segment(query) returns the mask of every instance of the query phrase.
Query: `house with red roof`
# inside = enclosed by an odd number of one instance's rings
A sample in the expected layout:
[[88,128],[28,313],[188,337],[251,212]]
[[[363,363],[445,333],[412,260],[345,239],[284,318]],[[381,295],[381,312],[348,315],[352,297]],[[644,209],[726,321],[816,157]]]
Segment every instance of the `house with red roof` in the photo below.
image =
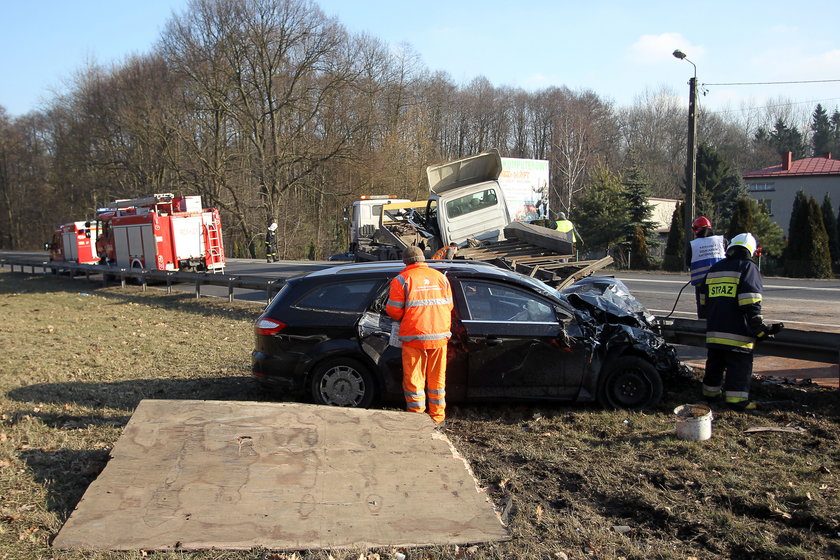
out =
[[822,205],[825,194],[828,193],[835,208],[840,200],[840,160],[833,159],[830,153],[817,157],[792,160],[792,152],[783,152],[781,164],[746,173],[743,177],[749,196],[765,206],[769,211],[772,218],[784,231],[784,235],[787,236],[794,199],[799,190],[803,190],[805,194],[813,196],[819,205]]

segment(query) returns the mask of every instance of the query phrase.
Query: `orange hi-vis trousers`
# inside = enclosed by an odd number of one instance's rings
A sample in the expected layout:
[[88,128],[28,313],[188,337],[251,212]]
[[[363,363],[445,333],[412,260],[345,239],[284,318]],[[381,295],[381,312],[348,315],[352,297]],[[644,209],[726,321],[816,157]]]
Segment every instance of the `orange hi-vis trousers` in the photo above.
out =
[[436,348],[417,348],[403,345],[402,350],[403,380],[403,387],[407,410],[411,412],[426,413],[427,399],[428,394],[428,413],[435,423],[443,422],[445,418],[445,387],[447,346]]

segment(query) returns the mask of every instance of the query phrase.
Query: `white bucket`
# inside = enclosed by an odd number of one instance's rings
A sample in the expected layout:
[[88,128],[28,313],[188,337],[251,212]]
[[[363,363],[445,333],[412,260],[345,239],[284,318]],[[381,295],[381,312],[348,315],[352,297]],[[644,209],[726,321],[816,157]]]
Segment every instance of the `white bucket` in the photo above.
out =
[[679,439],[691,441],[702,441],[711,438],[711,431],[712,411],[708,406],[700,404],[685,404],[673,409],[676,416],[676,434]]

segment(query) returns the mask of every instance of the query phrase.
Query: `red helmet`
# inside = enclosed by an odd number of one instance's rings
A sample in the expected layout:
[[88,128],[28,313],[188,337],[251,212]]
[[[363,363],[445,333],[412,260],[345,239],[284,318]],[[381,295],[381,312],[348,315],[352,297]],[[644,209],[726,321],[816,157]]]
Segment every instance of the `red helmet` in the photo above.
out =
[[712,227],[711,221],[705,216],[700,216],[692,222],[692,228],[696,234],[700,233],[703,229],[711,229]]

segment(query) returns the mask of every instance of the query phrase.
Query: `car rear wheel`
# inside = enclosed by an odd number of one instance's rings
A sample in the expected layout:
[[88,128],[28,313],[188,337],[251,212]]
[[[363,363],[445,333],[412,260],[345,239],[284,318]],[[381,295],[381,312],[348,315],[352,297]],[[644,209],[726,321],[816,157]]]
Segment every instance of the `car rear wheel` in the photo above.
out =
[[605,408],[640,409],[652,406],[658,403],[662,397],[663,391],[663,384],[660,375],[650,363],[642,358],[635,356],[622,356],[608,364],[603,371],[604,375],[599,396],[599,401]]
[[373,379],[367,368],[362,365],[359,361],[352,358],[336,358],[319,365],[313,372],[311,384],[312,395],[316,403],[334,406],[340,406],[358,408],[364,408],[370,405],[374,397],[374,384]]

